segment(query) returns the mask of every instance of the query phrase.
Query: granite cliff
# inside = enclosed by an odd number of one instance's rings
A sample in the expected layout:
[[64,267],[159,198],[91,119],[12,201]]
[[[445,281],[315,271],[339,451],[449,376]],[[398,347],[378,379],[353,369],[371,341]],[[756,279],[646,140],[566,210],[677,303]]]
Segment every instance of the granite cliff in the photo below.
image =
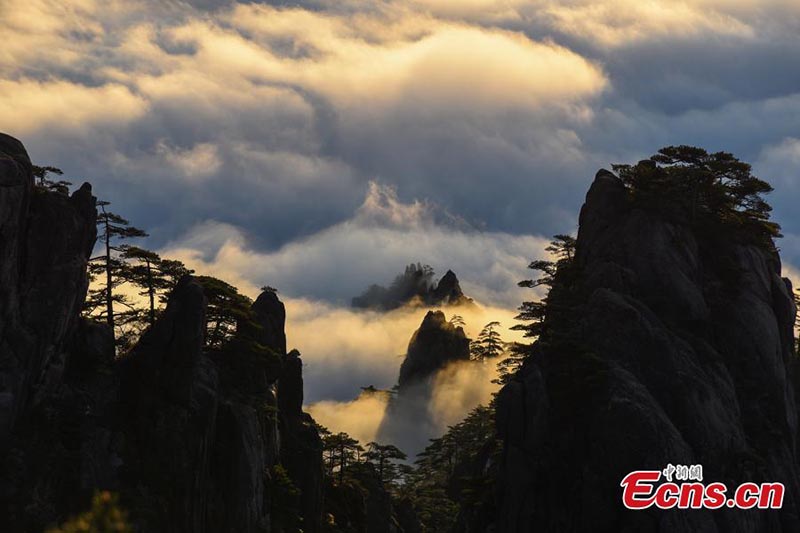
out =
[[[725,229],[710,231],[682,217],[671,217],[637,203],[626,185],[610,171],[598,172],[581,212],[574,262],[567,280],[553,287],[549,305],[561,315],[542,334],[519,374],[500,393],[497,406],[497,430],[504,443],[498,481],[496,530],[506,532],[787,532],[800,530],[800,475],[797,458],[797,416],[793,328],[796,311],[789,282],[781,277],[781,263],[776,251]],[[620,481],[632,470],[661,470],[668,464],[703,465],[705,481],[723,481],[730,487],[746,481],[780,481],[787,486],[783,509],[775,512],[682,510],[629,511],[622,507]]]
[[79,316],[88,286],[86,266],[95,241],[97,212],[90,185],[85,184],[70,196],[35,186],[31,163],[20,141],[0,134],[0,531],[39,531],[84,508],[96,489],[117,491],[139,530],[155,532],[263,532],[320,531],[323,479],[320,439],[312,419],[302,412],[303,386],[299,353],[286,351],[284,307],[273,291],[265,291],[252,305],[253,324],[242,328],[224,353],[206,351],[204,342],[207,299],[202,284],[188,275],[176,286],[162,315],[124,359],[116,360],[113,336],[107,327]]

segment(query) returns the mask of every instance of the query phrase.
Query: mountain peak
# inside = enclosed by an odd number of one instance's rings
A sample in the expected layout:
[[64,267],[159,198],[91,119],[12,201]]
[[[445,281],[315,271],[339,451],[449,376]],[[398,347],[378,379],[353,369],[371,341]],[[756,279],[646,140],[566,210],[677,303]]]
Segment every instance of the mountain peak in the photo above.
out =
[[412,263],[406,267],[403,273],[397,276],[389,286],[372,285],[363,293],[352,300],[352,307],[388,311],[409,304],[428,306],[453,305],[468,305],[473,303],[472,299],[465,296],[455,273],[450,269],[437,283],[433,283],[434,271],[430,266],[419,263]]

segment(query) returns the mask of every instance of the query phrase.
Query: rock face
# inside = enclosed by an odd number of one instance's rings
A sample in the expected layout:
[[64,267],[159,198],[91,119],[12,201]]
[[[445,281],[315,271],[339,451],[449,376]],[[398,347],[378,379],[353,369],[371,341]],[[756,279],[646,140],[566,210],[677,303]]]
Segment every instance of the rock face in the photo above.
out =
[[[79,314],[88,285],[86,266],[95,238],[95,201],[89,185],[85,184],[70,196],[34,188],[31,163],[22,144],[13,138],[0,133],[0,531],[38,530],[79,498],[85,484],[105,480],[101,465],[108,456],[93,450],[108,440],[106,410],[102,404],[114,382],[112,377],[85,372],[86,363],[98,368],[107,365],[114,353],[107,353],[106,332],[102,328],[80,320]],[[72,346],[82,349],[70,357]]]
[[[520,373],[500,394],[497,413],[498,431],[505,444],[499,482],[497,530],[507,532],[633,531],[640,532],[729,532],[800,531],[798,515],[800,480],[797,458],[797,411],[792,376],[794,372],[793,328],[795,309],[788,280],[782,279],[778,255],[728,235],[701,233],[687,224],[669,220],[635,206],[622,182],[608,171],[600,171],[589,191],[581,215],[570,301],[554,291],[550,300],[573,306],[572,325],[542,337]],[[722,481],[730,488],[746,481],[780,481],[787,487],[783,510],[766,513],[723,510],[626,511],[621,504],[620,480],[632,470],[661,470],[668,464],[703,464],[705,482]],[[582,340],[579,348],[559,341],[559,335]]]
[[[223,353],[205,350],[206,298],[201,284],[187,276],[174,289],[164,313],[123,360],[115,361],[113,334],[104,326],[79,317],[88,284],[86,265],[95,240],[96,210],[90,186],[84,185],[71,196],[34,187],[31,164],[20,142],[0,134],[0,531],[39,531],[84,508],[95,489],[119,491],[139,530],[153,532],[293,532],[276,518],[278,507],[292,497],[306,532],[319,532],[323,488],[321,445],[313,420],[302,412],[302,365],[296,352],[286,354],[285,309],[273,291],[264,292],[253,305],[254,330],[243,329]],[[288,490],[276,467],[282,463],[300,494]]]
[[473,300],[465,296],[455,273],[450,270],[436,283],[433,282],[434,273],[431,267],[418,264],[412,264],[407,266],[403,274],[397,276],[389,287],[385,287],[378,285],[372,285],[360,296],[353,298],[352,307],[386,311],[399,308],[405,305],[419,305],[431,307],[446,305],[454,306],[463,305],[474,305]]
[[64,354],[65,345],[78,326],[77,316],[88,286],[86,264],[96,235],[95,220],[96,214],[90,185],[85,184],[70,197],[35,190],[31,163],[22,144],[11,137],[0,133],[0,258],[0,343],[0,373],[0,435],[7,435],[21,413],[34,402],[33,393],[35,389],[49,388],[60,379],[65,365]]
[[320,531],[323,501],[324,481],[324,469],[322,453],[322,442],[313,419],[302,411],[303,391],[302,364],[298,351],[294,350],[285,356],[281,377],[279,381],[279,409],[281,436],[280,458],[288,473],[301,494],[300,509],[303,522],[303,531],[314,532]]
[[162,317],[144,335],[131,354],[120,363],[121,390],[119,413],[127,421],[121,429],[124,435],[123,465],[120,473],[125,496],[133,503],[132,510],[144,529],[151,531],[257,531],[269,528],[269,470],[278,460],[277,421],[264,410],[263,405],[276,405],[272,389],[254,390],[249,386],[243,395],[223,377],[224,369],[203,351],[206,301],[202,287],[186,276],[177,286]]
[[400,369],[398,383],[398,392],[402,392],[416,384],[426,381],[451,362],[469,360],[469,341],[462,328],[453,325],[447,321],[443,311],[429,311],[424,318],[418,330],[412,335],[405,358]]
[[472,300],[465,296],[460,286],[459,280],[456,275],[452,270],[448,270],[446,274],[440,279],[437,285],[433,290],[429,298],[430,305],[468,305],[473,303]]
[[396,396],[390,399],[385,415],[378,432],[378,441],[384,443],[392,443],[411,456],[421,450],[429,439],[437,434],[437,429],[434,425],[429,410],[429,405],[436,375],[449,364],[460,361],[469,361],[469,341],[461,327],[454,326],[446,320],[444,313],[440,311],[429,311],[410,340],[406,356],[400,369]]

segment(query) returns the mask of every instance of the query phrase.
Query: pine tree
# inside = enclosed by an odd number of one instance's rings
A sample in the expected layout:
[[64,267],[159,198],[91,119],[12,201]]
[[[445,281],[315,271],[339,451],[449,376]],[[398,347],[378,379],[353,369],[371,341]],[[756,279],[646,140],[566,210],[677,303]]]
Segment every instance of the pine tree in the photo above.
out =
[[157,307],[157,301],[164,302],[181,277],[193,272],[179,261],[162,259],[157,253],[131,245],[123,245],[119,247],[121,252],[119,257],[123,262],[124,267],[120,274],[124,281],[142,289],[141,296],[148,298],[147,324],[151,325],[155,322]]
[[525,323],[514,326],[510,329],[524,331],[525,337],[537,337],[541,334],[547,319],[547,315],[552,309],[549,304],[549,292],[558,281],[558,276],[564,274],[573,264],[576,242],[575,238],[568,235],[555,235],[549,246],[545,250],[551,254],[554,260],[539,260],[531,262],[528,268],[542,272],[536,280],[525,280],[518,283],[520,287],[535,289],[543,286],[548,288],[548,294],[539,301],[529,301],[523,302],[519,309],[516,319]]
[[72,184],[71,182],[63,180],[50,180],[49,175],[55,175],[59,176],[63,175],[63,171],[58,168],[50,166],[40,166],[32,165],[32,173],[35,179],[35,185],[41,189],[57,192],[65,195],[69,193],[69,188]]
[[502,325],[496,321],[492,321],[485,325],[479,334],[477,338],[470,343],[470,351],[472,360],[482,361],[488,359],[493,359],[499,356],[505,351],[506,347],[498,330]]
[[86,304],[87,309],[91,314],[96,308],[104,307],[104,311],[100,311],[97,316],[104,318],[116,336],[117,316],[114,306],[115,303],[127,308],[122,315],[123,321],[132,320],[136,315],[136,311],[123,295],[116,294],[114,289],[125,282],[123,274],[126,267],[125,261],[120,257],[123,250],[119,242],[128,239],[146,237],[147,233],[140,229],[130,225],[129,221],[120,216],[104,209],[110,202],[101,201],[97,203],[100,208],[97,223],[100,230],[98,236],[103,246],[104,254],[90,259],[90,274],[94,277],[101,274],[104,278],[105,284],[100,288],[91,291]]
[[338,477],[339,483],[342,483],[347,466],[357,461],[357,453],[363,449],[357,440],[351,437],[346,433],[341,432],[334,434],[329,433],[323,437],[323,453],[327,455],[330,476],[333,476],[336,466],[338,466]]
[[197,276],[196,281],[203,287],[208,303],[206,313],[206,331],[205,340],[207,349],[221,351],[235,335],[240,327],[246,324],[252,329],[256,327],[254,323],[251,309],[252,301],[246,296],[239,293],[237,288],[219,279],[209,276]]
[[465,327],[466,323],[462,316],[458,315],[459,314],[454,314],[449,321],[453,326],[458,327]]
[[770,220],[771,207],[762,197],[773,190],[769,184],[753,175],[751,166],[726,152],[709,153],[701,148],[683,145],[662,148],[658,153],[634,165],[613,165],[614,169],[632,193],[633,199],[670,214],[687,218],[693,224],[701,228],[716,224],[721,224],[743,230],[743,234],[753,237],[755,241],[769,248],[774,248],[773,238],[780,237],[780,226]]
[[394,483],[399,477],[399,471],[393,461],[401,461],[407,458],[406,454],[395,446],[390,444],[383,445],[373,441],[367,444],[367,451],[365,455],[366,459],[374,465],[382,482],[386,485]]

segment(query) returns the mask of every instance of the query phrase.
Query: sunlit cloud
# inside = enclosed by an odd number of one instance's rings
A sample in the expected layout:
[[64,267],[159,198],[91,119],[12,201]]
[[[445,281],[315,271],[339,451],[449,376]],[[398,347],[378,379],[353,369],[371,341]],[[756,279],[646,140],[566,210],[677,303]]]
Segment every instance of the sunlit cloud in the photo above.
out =
[[148,106],[146,101],[133,93],[125,86],[114,84],[90,87],[65,81],[42,82],[26,79],[15,81],[0,79],[0,123],[3,129],[22,135],[43,129],[51,131],[66,130],[81,132],[100,129],[105,125],[115,125],[132,121],[141,117],[146,113]]
[[[392,386],[410,334],[419,324],[423,309],[404,309],[384,316],[350,310],[348,301],[372,283],[387,283],[408,262],[430,263],[440,275],[453,268],[467,293],[480,303],[485,314],[467,319],[471,332],[493,318],[510,327],[517,304],[532,295],[517,287],[532,259],[542,258],[549,234],[574,232],[582,197],[598,167],[645,158],[663,145],[688,143],[736,153],[777,188],[770,200],[786,237],[780,242],[787,276],[800,261],[800,220],[797,216],[800,112],[800,4],[793,0],[598,0],[483,0],[297,1],[291,8],[230,0],[163,2],[146,0],[6,0],[0,4],[0,130],[22,137],[35,162],[62,167],[71,181],[92,181],[95,193],[152,236],[143,244],[256,294],[262,284],[276,285],[288,306],[290,341],[305,353],[308,400],[346,402],[319,405],[320,414],[342,411],[341,420],[369,419],[352,400],[361,385]],[[434,397],[446,425],[466,406],[486,397],[489,380],[456,372],[436,389],[451,391]],[[352,432],[368,434],[368,423]]]
[[273,285],[293,297],[320,298],[346,305],[372,283],[386,283],[407,264],[417,262],[431,264],[440,275],[450,269],[457,273],[467,294],[486,304],[515,308],[526,293],[515,285],[528,277],[527,266],[532,259],[546,256],[544,250],[549,239],[532,236],[516,236],[495,232],[486,232],[460,227],[463,222],[437,210],[436,206],[418,201],[400,203],[392,189],[371,184],[365,199],[352,218],[306,238],[290,243],[273,252],[265,253],[251,249],[243,232],[236,227],[215,222],[206,222],[196,227],[180,239],[167,245],[162,251],[164,255],[180,259],[199,270],[210,271],[239,280],[248,286]]

